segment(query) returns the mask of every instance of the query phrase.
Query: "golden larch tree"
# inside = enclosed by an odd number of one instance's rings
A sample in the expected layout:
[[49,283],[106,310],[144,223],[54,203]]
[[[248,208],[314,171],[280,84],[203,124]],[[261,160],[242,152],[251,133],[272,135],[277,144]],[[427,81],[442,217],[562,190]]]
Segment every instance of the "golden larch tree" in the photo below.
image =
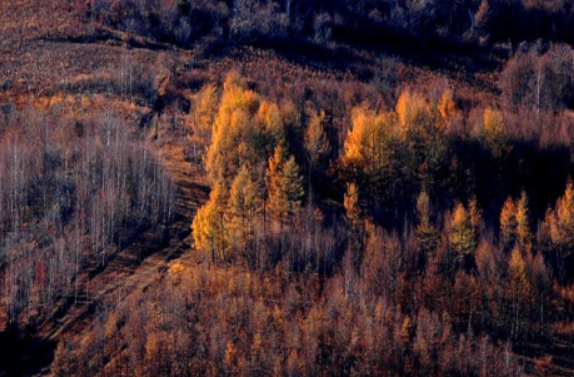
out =
[[438,131],[437,125],[439,126],[436,115],[437,109],[430,105],[426,99],[420,93],[414,93],[409,90],[404,90],[397,101],[396,112],[398,117],[399,123],[403,137],[410,137],[414,134],[425,133],[428,131]]
[[356,269],[360,266],[365,245],[365,223],[361,216],[361,210],[359,201],[360,199],[360,195],[358,187],[355,183],[349,183],[344,197],[344,206],[346,213],[346,219],[349,229],[349,248],[352,255],[353,263]]
[[257,116],[259,120],[263,125],[264,129],[269,136],[269,138],[273,141],[272,145],[285,144],[285,131],[280,111],[278,106],[274,103],[270,103],[267,101],[263,101],[260,106],[258,111]]
[[284,190],[286,195],[288,207],[288,216],[291,217],[298,212],[305,194],[303,183],[304,179],[301,175],[299,166],[296,161],[294,156],[290,156],[284,165],[282,171],[282,180],[284,183]]
[[516,207],[514,202],[512,198],[508,197],[503,206],[500,216],[500,237],[501,245],[504,249],[508,249],[513,246],[515,240],[516,234],[517,225],[516,212]]
[[354,108],[352,115],[352,126],[345,140],[343,162],[346,167],[353,172],[362,174],[371,180],[375,180],[387,169],[390,162],[390,149],[388,146],[392,138],[395,120],[394,114],[386,113],[376,114],[370,110],[364,107]]
[[555,212],[557,219],[557,224],[558,228],[555,237],[555,242],[564,246],[568,251],[574,249],[574,186],[572,180],[569,180],[568,182],[563,196],[558,200]]
[[304,144],[309,163],[310,172],[314,169],[324,156],[329,153],[330,149],[329,141],[326,134],[324,125],[325,119],[325,114],[322,110],[320,114],[313,114],[310,119],[309,124],[306,130],[305,135]]
[[228,220],[230,237],[237,247],[246,250],[253,241],[255,237],[255,231],[260,222],[262,200],[257,185],[252,179],[251,174],[248,168],[243,166],[239,171],[232,183],[229,196],[227,215]]
[[421,251],[425,254],[435,249],[438,245],[438,239],[439,241],[438,233],[430,218],[430,199],[428,194],[424,189],[419,195],[417,199],[417,205],[418,223],[416,231],[420,245]]
[[456,104],[454,100],[454,92],[450,89],[446,89],[443,93],[438,104],[438,108],[441,115],[446,122],[448,122],[458,115],[458,110]]
[[293,156],[288,157],[287,159],[285,149],[280,145],[275,148],[273,156],[269,159],[269,163],[266,175],[266,182],[267,184],[269,208],[274,220],[282,226],[288,223],[299,210],[305,193],[303,185],[303,179],[300,173],[300,169]]
[[256,123],[253,118],[259,106],[259,96],[252,91],[245,89],[243,83],[238,75],[232,72],[227,76],[218,111],[215,117],[213,125],[211,143],[208,149],[205,162],[208,178],[212,184],[218,181],[224,181],[228,186],[242,164],[247,164],[253,166],[258,164],[261,160],[264,150],[265,143],[264,132]]
[[516,240],[520,248],[524,251],[528,253],[532,252],[532,240],[533,238],[530,225],[529,204],[528,197],[526,191],[522,190],[521,196],[517,204],[516,213]]
[[510,284],[510,291],[512,302],[513,319],[511,332],[514,337],[518,336],[521,329],[521,324],[522,320],[521,316],[525,303],[528,299],[531,287],[527,275],[527,266],[524,258],[519,248],[515,247],[512,251],[508,267],[508,271]]
[[450,220],[448,236],[449,244],[456,257],[459,262],[467,261],[472,257],[477,246],[477,235],[476,230],[472,223],[472,218],[463,204],[459,202],[456,205]]
[[504,119],[501,111],[489,107],[484,110],[483,120],[484,126],[483,134],[485,142],[488,147],[491,148],[492,152],[495,157],[500,158],[504,151],[506,143],[506,137]]
[[228,233],[225,218],[225,214],[227,198],[227,193],[224,185],[217,182],[211,191],[209,201],[199,209],[192,223],[192,232],[197,249],[204,252],[211,254],[212,261],[221,260],[225,258],[228,248]]

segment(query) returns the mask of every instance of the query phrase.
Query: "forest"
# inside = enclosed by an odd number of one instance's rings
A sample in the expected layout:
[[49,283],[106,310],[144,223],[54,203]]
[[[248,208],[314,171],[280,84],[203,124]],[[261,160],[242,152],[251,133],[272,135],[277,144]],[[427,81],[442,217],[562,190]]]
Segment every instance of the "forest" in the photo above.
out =
[[0,74],[0,376],[437,376],[574,376],[574,28],[574,10],[570,1],[502,0],[312,0],[130,0],[48,1],[39,9],[37,0],[17,0],[0,8]]

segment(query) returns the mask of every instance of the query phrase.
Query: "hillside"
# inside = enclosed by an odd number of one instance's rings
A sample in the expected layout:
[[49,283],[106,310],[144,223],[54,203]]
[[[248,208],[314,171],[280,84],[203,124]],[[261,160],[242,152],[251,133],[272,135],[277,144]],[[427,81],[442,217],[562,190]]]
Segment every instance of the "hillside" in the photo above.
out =
[[0,376],[194,376],[198,375],[303,376],[574,376],[574,157],[573,8],[568,2],[504,1],[354,1],[18,0],[0,2]]

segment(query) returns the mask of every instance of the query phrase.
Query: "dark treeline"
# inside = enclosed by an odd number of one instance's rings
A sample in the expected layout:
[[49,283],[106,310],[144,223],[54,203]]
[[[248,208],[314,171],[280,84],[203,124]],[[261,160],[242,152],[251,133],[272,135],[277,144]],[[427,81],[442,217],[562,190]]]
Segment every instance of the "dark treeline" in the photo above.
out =
[[372,0],[340,1],[322,0],[307,1],[299,0],[132,0],[128,1],[104,0],[93,0],[87,3],[87,15],[108,24],[136,34],[152,36],[160,39],[185,45],[203,38],[206,43],[229,41],[262,42],[267,40],[282,41],[286,43],[308,41],[322,45],[338,41],[364,42],[433,39],[442,43],[484,45],[510,41],[515,43],[540,39],[557,42],[574,43],[574,33],[571,26],[574,21],[574,15],[571,2],[565,1],[509,0]]
[[61,300],[72,303],[84,288],[78,279],[87,269],[104,267],[116,251],[125,248],[143,231],[169,223],[172,216],[173,188],[161,165],[143,146],[142,142],[134,138],[123,123],[111,113],[103,114],[97,121],[92,119],[68,119],[54,123],[32,108],[19,113],[14,113],[5,132],[0,135],[0,279],[2,283],[0,293],[9,325],[33,327],[51,315]]

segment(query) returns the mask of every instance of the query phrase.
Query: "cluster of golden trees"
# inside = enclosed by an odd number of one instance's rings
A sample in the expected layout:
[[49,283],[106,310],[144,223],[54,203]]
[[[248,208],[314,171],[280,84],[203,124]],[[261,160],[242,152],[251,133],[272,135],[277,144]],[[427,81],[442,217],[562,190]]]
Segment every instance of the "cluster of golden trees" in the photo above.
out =
[[[494,239],[506,253],[518,248],[524,255],[537,253],[539,243],[547,249],[560,250],[551,263],[560,271],[574,248],[569,236],[570,203],[574,200],[571,183],[553,211],[548,211],[537,240],[531,232],[536,220],[531,218],[527,194],[524,188],[519,198],[507,198],[500,212],[483,221],[478,199],[471,188],[483,177],[468,177],[468,171],[478,169],[475,163],[464,170],[461,183],[462,156],[457,155],[457,126],[463,117],[451,90],[446,90],[436,103],[408,89],[400,96],[394,109],[387,111],[377,111],[364,104],[353,109],[350,118],[351,125],[339,154],[332,150],[324,111],[299,110],[293,102],[271,103],[249,88],[236,72],[227,75],[221,94],[210,84],[199,94],[190,124],[192,150],[201,150],[206,174],[212,188],[209,200],[198,212],[192,226],[196,247],[218,262],[246,256],[252,262],[260,259],[262,247],[271,236],[283,240],[286,233],[297,232],[305,216],[318,223],[327,212],[345,212],[344,221],[348,234],[344,241],[353,252],[358,267],[364,248],[367,230],[375,225],[388,224],[385,219],[395,222],[389,228],[406,231],[414,227],[422,249],[427,254],[446,244],[455,266],[473,267],[471,255],[480,242],[480,231],[485,225],[500,224],[499,236]],[[501,111],[488,107],[483,112],[481,128],[472,130],[471,137],[479,142],[488,158],[487,164],[509,160],[513,145]],[[326,183],[347,188],[343,198],[336,198],[342,206],[321,211],[311,208],[319,203],[312,194]],[[498,169],[494,167],[491,179],[502,178]],[[323,173],[323,182],[315,182],[314,173]],[[471,185],[456,193],[453,188],[467,183]],[[483,194],[492,192],[490,187],[479,187]],[[493,201],[504,191],[494,191]],[[282,249],[283,242],[270,247]],[[302,212],[305,202],[309,208]]]
[[[570,320],[572,306],[571,265],[574,252],[574,187],[564,173],[551,191],[521,179],[521,169],[556,172],[553,156],[537,143],[535,147],[509,133],[508,114],[494,107],[475,109],[472,123],[468,111],[458,107],[454,91],[447,90],[435,100],[411,90],[404,90],[393,108],[383,110],[363,103],[348,109],[348,130],[343,137],[333,125],[333,115],[299,100],[268,101],[236,73],[230,73],[220,89],[210,84],[198,93],[190,119],[189,150],[203,168],[211,189],[209,200],[198,210],[192,225],[195,253],[210,262],[189,267],[175,262],[160,283],[144,295],[116,307],[103,305],[86,339],[78,342],[63,342],[58,346],[54,371],[58,375],[134,374],[143,375],[318,375],[459,376],[522,376],[526,367],[513,352],[512,341],[550,341],[558,323]],[[541,166],[532,156],[544,156]]]
[[[196,116],[191,125],[193,131],[192,142],[205,150],[204,166],[212,189],[208,203],[199,210],[193,222],[193,233],[197,248],[210,253],[213,260],[226,260],[230,251],[243,252],[255,247],[255,242],[267,233],[280,231],[292,224],[300,209],[305,195],[304,177],[294,155],[290,154],[286,134],[291,130],[299,127],[296,113],[291,103],[286,103],[280,108],[277,104],[264,101],[254,92],[247,89],[238,74],[232,73],[226,79],[220,101],[214,94],[212,86],[204,90],[198,109],[200,116]],[[320,127],[320,121],[313,121],[319,126],[311,126],[308,133],[309,159],[315,161],[321,153],[324,136],[315,128]]]

